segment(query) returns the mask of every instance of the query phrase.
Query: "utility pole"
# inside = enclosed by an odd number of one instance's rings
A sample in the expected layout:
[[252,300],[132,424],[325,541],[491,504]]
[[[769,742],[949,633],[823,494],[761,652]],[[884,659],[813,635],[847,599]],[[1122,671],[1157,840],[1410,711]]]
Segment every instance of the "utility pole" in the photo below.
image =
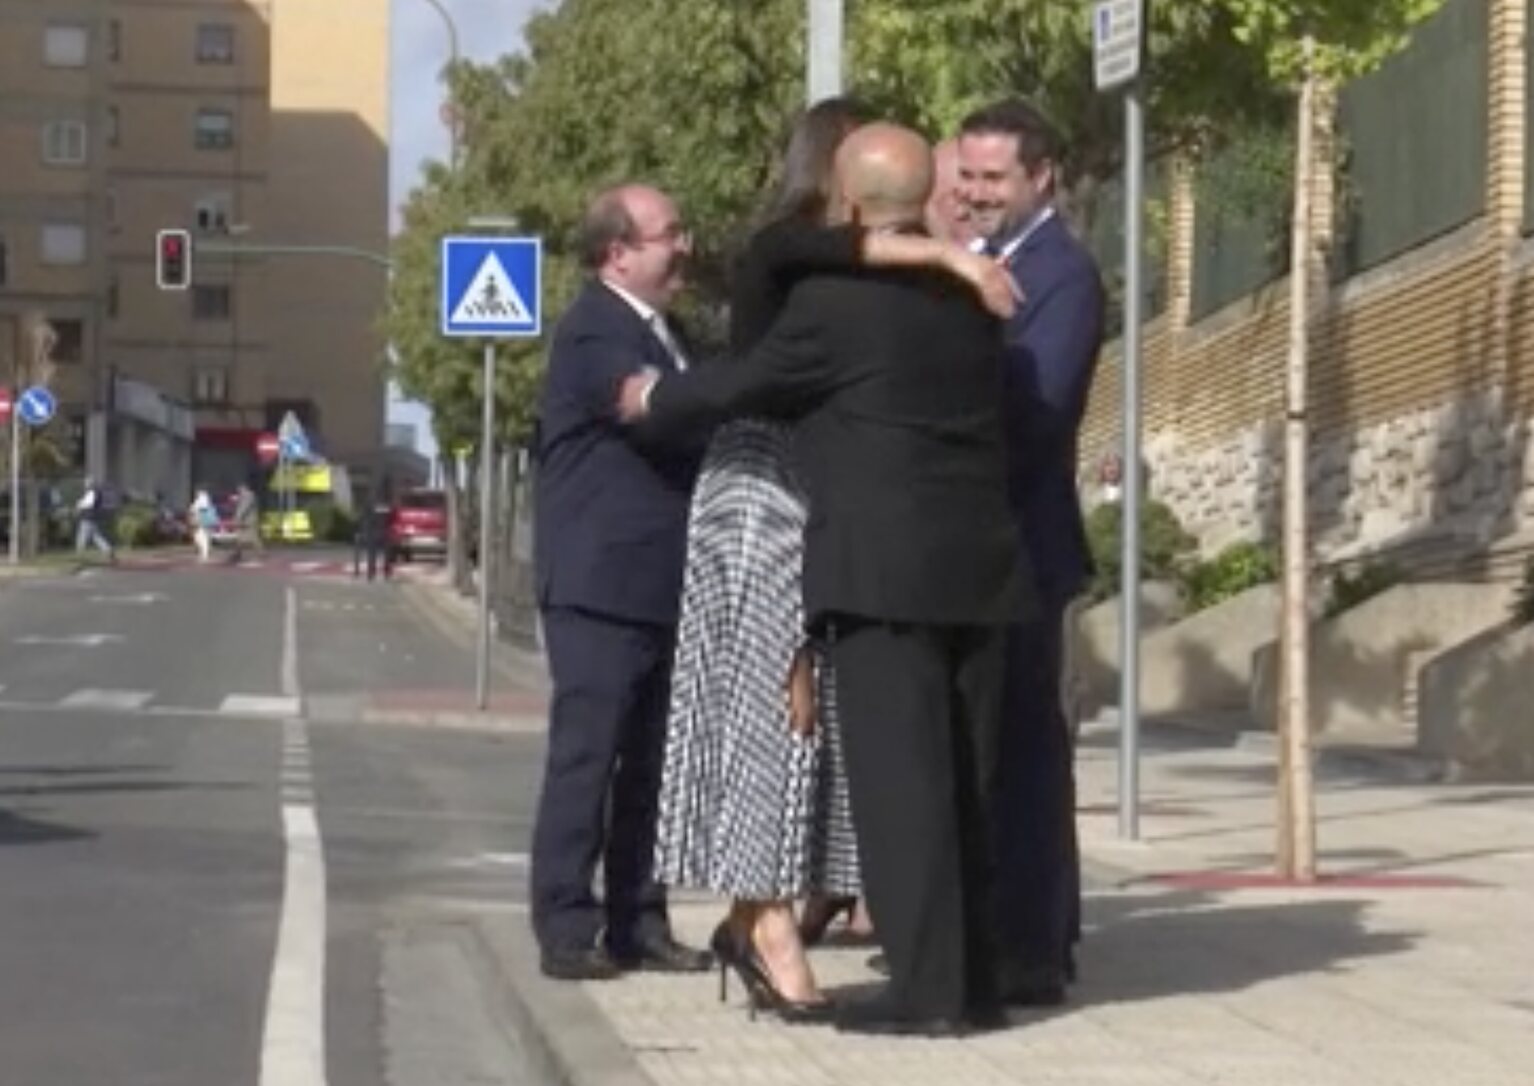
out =
[[453,169],[457,170],[460,156],[458,126],[459,119],[456,110],[456,106],[451,97],[451,73],[456,71],[461,55],[459,35],[456,24],[450,12],[441,0],[425,0],[437,13],[443,21],[448,36],[450,53],[449,100],[444,106],[444,118],[449,129],[450,141],[450,162]]
[[1283,877],[1309,883],[1316,879],[1314,796],[1308,667],[1309,641],[1309,544],[1307,520],[1308,394],[1308,354],[1310,323],[1310,297],[1314,261],[1312,203],[1317,86],[1314,37],[1307,35],[1303,42],[1303,70],[1299,101],[1292,239],[1288,360],[1286,387],[1281,646],[1282,668],[1281,681],[1278,873]]
[[845,21],[844,0],[808,0],[807,39],[806,47],[807,69],[807,100],[810,105],[843,92]]

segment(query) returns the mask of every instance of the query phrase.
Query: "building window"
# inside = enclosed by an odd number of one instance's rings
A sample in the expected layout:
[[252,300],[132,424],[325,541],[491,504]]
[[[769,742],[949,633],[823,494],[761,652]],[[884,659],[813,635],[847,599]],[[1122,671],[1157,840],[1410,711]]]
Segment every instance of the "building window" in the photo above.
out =
[[44,40],[44,62],[48,67],[79,68],[87,64],[89,48],[89,34],[86,26],[78,24],[61,24],[47,25]]
[[106,313],[109,319],[117,320],[120,314],[121,298],[120,281],[117,275],[113,274],[108,282],[106,297]]
[[231,24],[202,24],[197,28],[196,51],[197,62],[201,64],[230,64],[234,63],[235,29]]
[[50,356],[51,360],[57,363],[81,363],[84,355],[84,321],[77,319],[63,319],[53,318],[48,321],[56,337]]
[[121,20],[113,19],[108,23],[107,56],[111,62],[120,62],[122,55],[122,29]]
[[232,195],[226,192],[207,194],[198,200],[195,207],[195,222],[198,232],[220,234],[227,233],[231,219]]
[[120,143],[121,123],[121,116],[119,107],[112,105],[107,107],[105,116],[106,120],[106,130],[105,137],[109,147],[118,147]]
[[83,225],[76,223],[44,223],[41,233],[40,255],[42,263],[52,265],[82,265],[86,259],[86,232]]
[[193,319],[201,321],[226,321],[230,319],[232,308],[231,288],[225,284],[218,285],[195,285],[192,289],[192,297]]
[[194,370],[192,396],[196,404],[225,404],[228,400],[228,376],[225,368],[203,367]]
[[196,118],[194,144],[197,149],[226,149],[234,146],[234,119],[231,111],[220,109],[199,109]]
[[104,193],[104,216],[106,224],[109,230],[114,233],[118,232],[121,228],[120,217],[120,199],[118,190],[114,187],[108,187]]
[[87,157],[87,126],[81,121],[50,121],[43,128],[43,160],[50,165],[83,165]]
[[6,286],[8,281],[8,261],[9,253],[5,237],[0,237],[0,287]]

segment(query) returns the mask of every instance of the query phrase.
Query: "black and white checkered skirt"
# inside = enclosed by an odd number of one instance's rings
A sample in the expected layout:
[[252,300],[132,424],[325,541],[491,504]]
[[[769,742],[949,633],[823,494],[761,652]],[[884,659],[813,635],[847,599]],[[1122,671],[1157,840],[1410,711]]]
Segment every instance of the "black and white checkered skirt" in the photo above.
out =
[[656,878],[662,883],[751,900],[798,898],[811,893],[857,894],[859,874],[836,712],[833,676],[823,661],[819,667],[819,725],[813,737],[798,738],[789,729],[785,681],[803,630],[801,572],[806,503],[790,471],[791,431],[776,424],[740,420],[721,429],[711,445],[692,500],[685,581],[673,679],[657,833]]

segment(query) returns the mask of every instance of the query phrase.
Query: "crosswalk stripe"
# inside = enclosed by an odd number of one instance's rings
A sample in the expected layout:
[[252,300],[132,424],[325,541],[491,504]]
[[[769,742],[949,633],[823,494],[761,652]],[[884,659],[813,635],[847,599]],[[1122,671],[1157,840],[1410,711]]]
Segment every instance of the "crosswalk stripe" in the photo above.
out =
[[154,692],[144,691],[87,688],[75,691],[59,701],[59,705],[64,708],[127,711],[140,709],[154,697]]
[[235,715],[274,716],[297,716],[301,710],[299,698],[282,696],[233,694],[225,697],[219,707],[220,713]]

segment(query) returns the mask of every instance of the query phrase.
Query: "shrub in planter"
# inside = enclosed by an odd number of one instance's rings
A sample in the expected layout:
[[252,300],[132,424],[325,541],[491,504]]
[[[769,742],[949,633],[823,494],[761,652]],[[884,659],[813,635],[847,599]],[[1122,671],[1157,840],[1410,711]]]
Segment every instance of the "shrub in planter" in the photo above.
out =
[[1227,548],[1209,560],[1194,563],[1185,569],[1179,579],[1185,600],[1190,612],[1206,609],[1260,585],[1277,581],[1279,565],[1277,557],[1271,548],[1256,543],[1238,543]]
[[116,546],[132,549],[153,546],[160,542],[156,512],[153,507],[141,504],[130,504],[122,507],[115,516],[112,530]]
[[[1196,548],[1196,539],[1184,529],[1170,508],[1160,502],[1150,501],[1144,504],[1141,513],[1141,575],[1146,580],[1161,580],[1174,578],[1182,560]],[[1086,528],[1089,547],[1096,570],[1090,590],[1091,600],[1102,601],[1119,593],[1122,577],[1122,541],[1123,511],[1120,503],[1108,503],[1095,508],[1087,517]]]
[[1517,590],[1512,611],[1514,622],[1518,625],[1534,625],[1534,556],[1526,562],[1522,581]]
[[1325,617],[1332,618],[1403,582],[1405,578],[1404,572],[1398,567],[1389,563],[1369,563],[1360,568],[1356,573],[1350,574],[1345,571],[1339,571],[1332,577]]

